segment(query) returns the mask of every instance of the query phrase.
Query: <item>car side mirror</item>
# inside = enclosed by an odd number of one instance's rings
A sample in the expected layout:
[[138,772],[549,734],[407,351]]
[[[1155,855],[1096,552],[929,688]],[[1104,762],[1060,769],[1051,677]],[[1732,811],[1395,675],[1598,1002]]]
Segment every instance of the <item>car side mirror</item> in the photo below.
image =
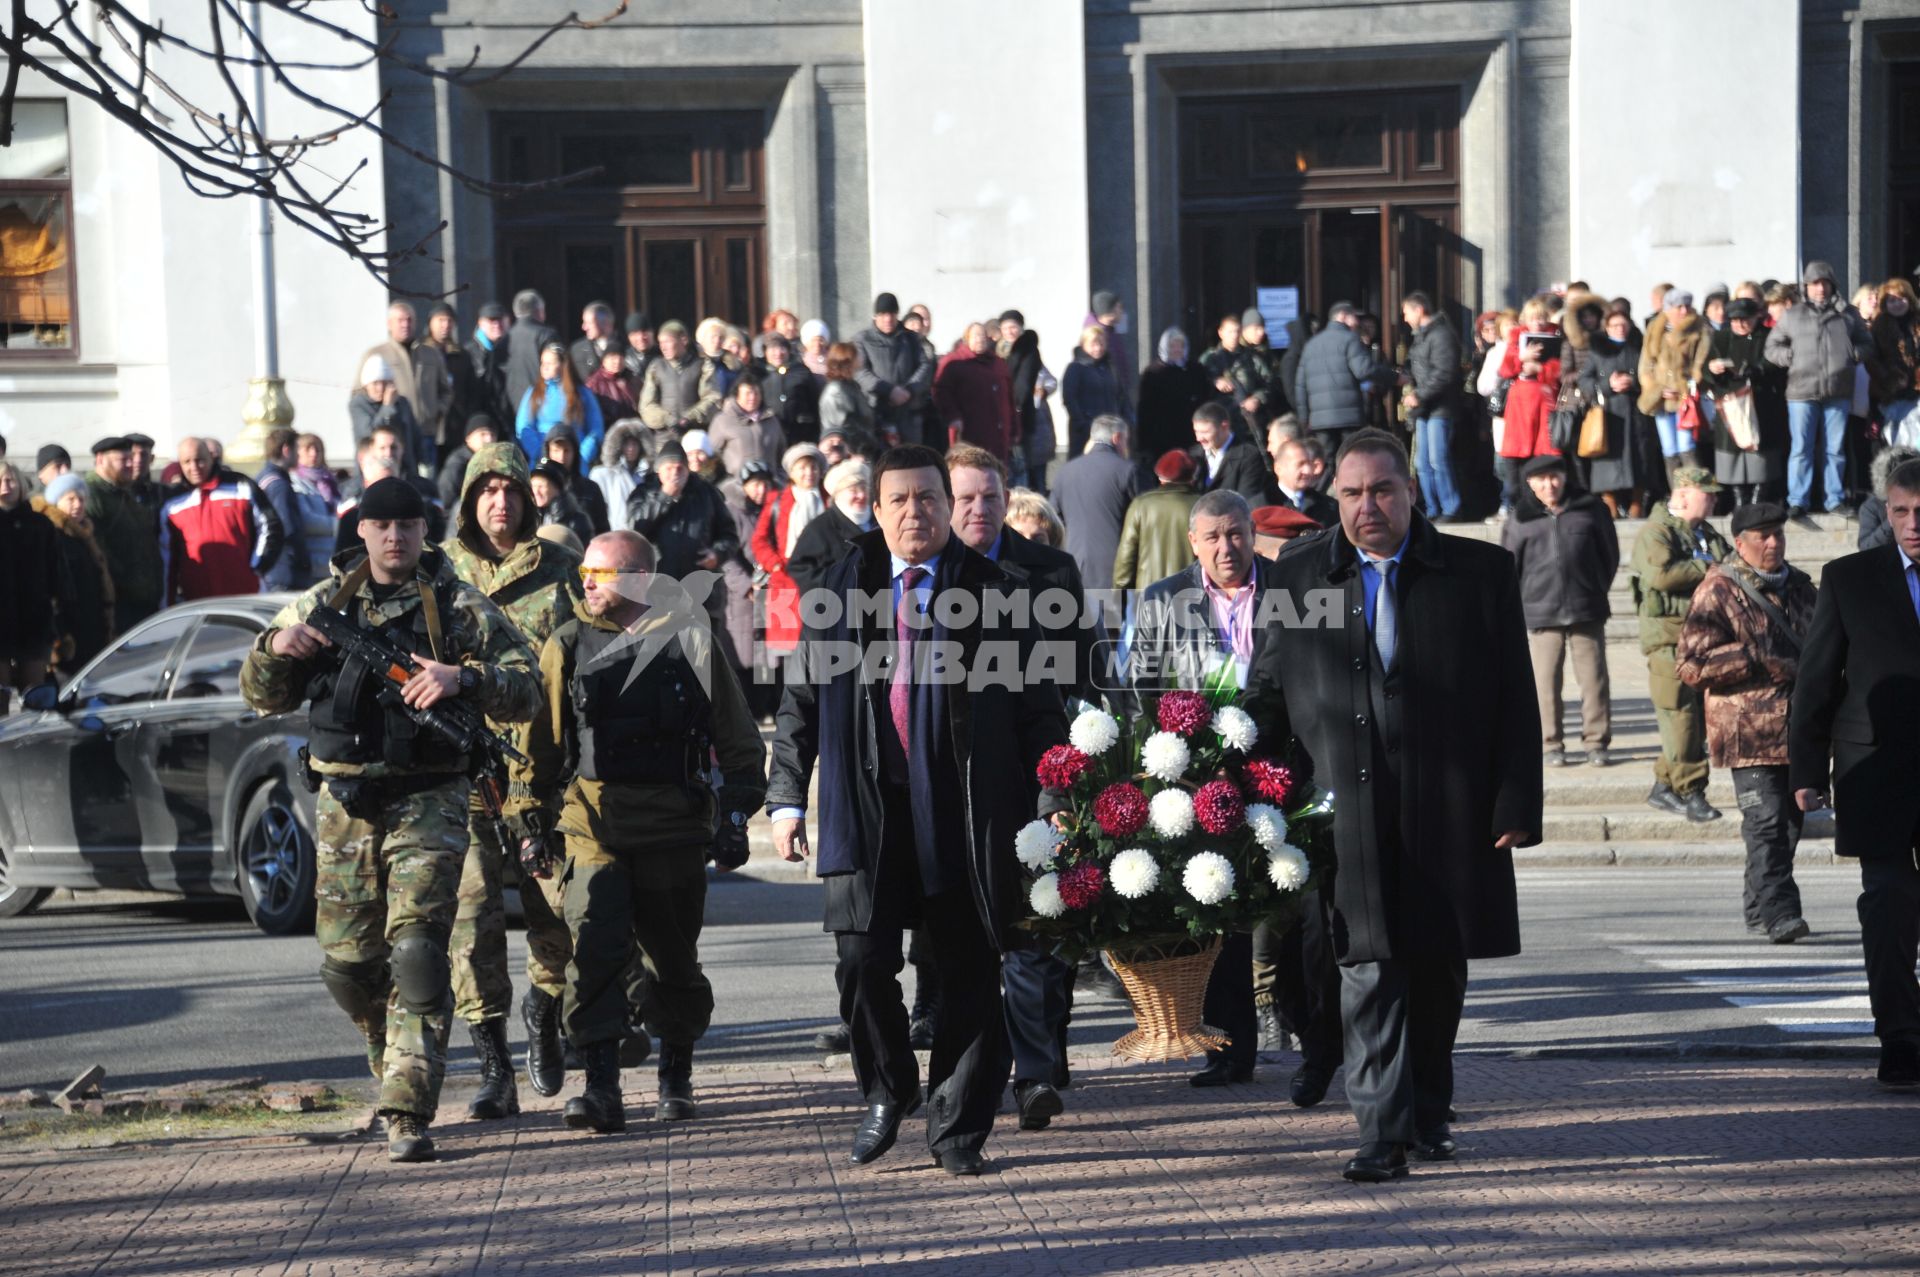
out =
[[59,689],[53,682],[47,682],[27,690],[22,697],[21,704],[24,709],[40,712],[56,711],[59,703]]

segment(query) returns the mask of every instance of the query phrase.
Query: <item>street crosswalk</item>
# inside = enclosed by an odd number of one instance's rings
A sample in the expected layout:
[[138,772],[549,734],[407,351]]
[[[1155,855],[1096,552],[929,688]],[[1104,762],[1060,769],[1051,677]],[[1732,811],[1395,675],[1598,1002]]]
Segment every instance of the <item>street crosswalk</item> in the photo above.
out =
[[1660,970],[1674,973],[1686,986],[1713,993],[1731,1006],[1755,1012],[1762,1022],[1791,1035],[1864,1036],[1872,1034],[1872,1021],[1861,952],[1857,943],[1841,942],[1769,948],[1750,941],[1725,943],[1657,943],[1618,946],[1620,952]]

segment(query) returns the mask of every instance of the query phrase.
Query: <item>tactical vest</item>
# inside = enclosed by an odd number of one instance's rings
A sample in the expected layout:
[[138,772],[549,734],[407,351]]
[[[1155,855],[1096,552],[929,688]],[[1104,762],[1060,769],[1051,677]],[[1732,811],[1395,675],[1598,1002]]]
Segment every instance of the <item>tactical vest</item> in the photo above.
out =
[[[606,650],[626,637],[623,633],[580,624],[570,691],[576,724],[577,775],[589,781],[689,785],[707,768],[710,745],[711,704],[676,636],[659,649],[644,649],[637,640],[601,659]],[[641,669],[634,669],[642,649],[654,652]]]
[[[307,696],[311,704],[308,745],[312,759],[333,763],[361,765],[377,762],[412,771],[457,771],[461,760],[454,747],[433,731],[414,722],[400,706],[382,706],[376,695],[383,673],[356,659],[319,671],[308,683]],[[432,652],[424,608],[419,607],[374,629],[413,652]],[[455,590],[433,586],[441,617],[452,616]],[[364,624],[358,594],[348,604],[348,617]]]

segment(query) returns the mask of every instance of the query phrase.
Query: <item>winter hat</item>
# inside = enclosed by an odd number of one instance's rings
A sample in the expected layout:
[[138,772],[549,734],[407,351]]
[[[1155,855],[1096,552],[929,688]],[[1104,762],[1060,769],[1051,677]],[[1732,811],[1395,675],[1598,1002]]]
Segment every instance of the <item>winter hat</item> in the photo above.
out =
[[831,330],[824,320],[817,318],[806,320],[800,330],[802,342],[811,342],[816,336],[824,340],[831,341]]
[[1784,525],[1787,518],[1787,511],[1777,503],[1757,502],[1738,507],[1731,516],[1731,530],[1735,536],[1754,528]]
[[1814,260],[1807,263],[1803,272],[1802,281],[1803,287],[1817,281],[1824,281],[1831,285],[1835,285],[1836,279],[1832,266],[1825,261]]
[[368,355],[360,371],[360,385],[364,387],[372,382],[381,381],[394,381],[394,372],[387,360],[378,354]]
[[873,315],[888,314],[897,315],[901,309],[896,296],[890,292],[881,292],[875,297],[872,309]]
[[818,469],[825,469],[825,457],[817,447],[810,443],[801,442],[792,445],[786,449],[781,458],[781,471],[790,477],[796,464],[803,459],[812,459]]
[[737,477],[741,484],[757,479],[772,481],[773,473],[771,465],[762,458],[753,458],[742,464]]
[[127,438],[120,436],[108,436],[98,440],[92,445],[91,453],[96,456],[105,452],[126,452],[130,450],[130,444]]
[[123,436],[128,447],[141,446],[151,449],[156,445],[153,438],[141,433],[133,432]]
[[478,320],[495,320],[504,321],[509,318],[509,314],[505,306],[497,302],[487,302],[479,307],[477,314]]
[[622,330],[626,333],[632,333],[638,331],[653,331],[655,326],[648,312],[642,310],[631,312],[627,315]]
[[1731,292],[1729,286],[1724,283],[1713,283],[1708,286],[1704,294],[1705,299],[1710,302],[1717,297],[1724,301],[1730,298]]
[[36,454],[35,467],[36,471],[46,468],[50,464],[58,463],[71,466],[71,456],[65,448],[56,444],[48,444],[41,447]]
[[50,505],[56,504],[68,493],[85,493],[85,483],[82,477],[76,474],[68,473],[55,478],[45,489],[45,500]]
[[1694,305],[1694,297],[1691,292],[1683,288],[1676,287],[1668,290],[1663,299],[1662,303],[1663,309],[1671,309],[1683,307],[1690,307]]
[[445,302],[439,302],[429,311],[428,318],[430,320],[443,314],[457,320],[457,314],[453,306]]
[[486,429],[494,431],[497,437],[499,428],[497,423],[489,413],[483,412],[475,412],[469,416],[465,424],[463,435],[469,435],[479,429]]
[[867,463],[857,458],[849,458],[833,465],[827,472],[823,484],[824,491],[830,499],[855,483],[871,483],[871,470]]
[[1024,328],[1026,324],[1023,313],[1016,309],[1011,308],[1002,312],[999,318],[1002,323],[1011,320]]
[[1116,293],[1106,290],[1101,290],[1092,294],[1090,310],[1097,317],[1107,314],[1114,310],[1119,300]]
[[1536,455],[1528,460],[1522,468],[1522,479],[1528,479],[1540,475],[1556,471],[1566,473],[1568,469],[1564,456],[1550,454]]
[[1240,320],[1242,328],[1258,326],[1264,329],[1266,325],[1264,316],[1257,308],[1249,307],[1243,313]]
[[716,451],[711,436],[707,431],[700,429],[687,430],[681,437],[680,444],[685,452],[700,451],[711,457]]
[[1154,466],[1154,472],[1159,479],[1168,482],[1190,482],[1195,475],[1195,467],[1192,457],[1183,450],[1173,449],[1163,453]]
[[667,462],[689,463],[685,448],[677,441],[669,441],[661,445],[653,458],[654,469]]
[[387,477],[367,487],[358,506],[358,513],[362,521],[425,519],[427,512],[421,494],[409,483],[397,477]]
[[531,470],[530,477],[543,477],[554,487],[564,489],[568,486],[568,479],[565,469],[558,463],[551,460],[545,460]]
[[1726,318],[1748,321],[1756,320],[1762,313],[1762,303],[1748,297],[1731,299],[1727,305]]

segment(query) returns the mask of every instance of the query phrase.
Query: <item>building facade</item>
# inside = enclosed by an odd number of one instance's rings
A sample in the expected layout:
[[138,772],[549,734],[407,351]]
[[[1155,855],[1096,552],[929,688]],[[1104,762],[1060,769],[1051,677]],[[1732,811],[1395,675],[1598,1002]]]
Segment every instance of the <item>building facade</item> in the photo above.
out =
[[[1155,333],[1177,323],[1204,347],[1219,316],[1258,304],[1274,319],[1344,300],[1391,318],[1405,292],[1425,288],[1461,317],[1575,277],[1641,304],[1649,286],[1795,277],[1805,259],[1827,258],[1850,287],[1920,267],[1920,0],[1426,0],[980,0],[963,8],[877,0],[711,0],[697,7],[638,0],[605,27],[558,32],[506,75],[451,83],[380,67],[383,124],[400,140],[372,165],[385,220],[408,241],[445,225],[395,277],[407,293],[453,296],[467,325],[478,302],[537,287],[569,337],[586,301],[691,321],[712,313],[749,325],[778,305],[847,333],[865,325],[876,290],[931,305],[942,349],[967,320],[1019,306],[1059,370],[1095,288],[1124,296],[1132,315],[1131,355],[1150,357]],[[247,374],[245,334],[188,360],[178,334],[199,324],[192,307],[218,305],[244,329],[242,293],[173,298],[184,280],[166,278],[165,349],[132,362],[89,338],[95,307],[119,314],[140,303],[113,257],[102,263],[76,203],[80,361],[64,382],[17,349],[1,433],[32,439],[38,418],[183,433],[222,411],[236,427]],[[379,297],[332,265],[292,262],[281,231],[281,315],[348,287],[319,338],[283,344],[301,427],[344,439],[338,403],[356,353],[379,337]],[[399,0],[395,52],[436,66],[496,67],[521,54],[541,24],[580,6],[569,0]],[[94,216],[135,219],[77,146],[72,184],[104,192]],[[190,209],[155,227],[145,255],[177,261],[192,229]],[[471,183],[416,162],[407,149],[442,156]],[[245,240],[221,234],[194,258]],[[120,164],[104,140],[92,160]]]

